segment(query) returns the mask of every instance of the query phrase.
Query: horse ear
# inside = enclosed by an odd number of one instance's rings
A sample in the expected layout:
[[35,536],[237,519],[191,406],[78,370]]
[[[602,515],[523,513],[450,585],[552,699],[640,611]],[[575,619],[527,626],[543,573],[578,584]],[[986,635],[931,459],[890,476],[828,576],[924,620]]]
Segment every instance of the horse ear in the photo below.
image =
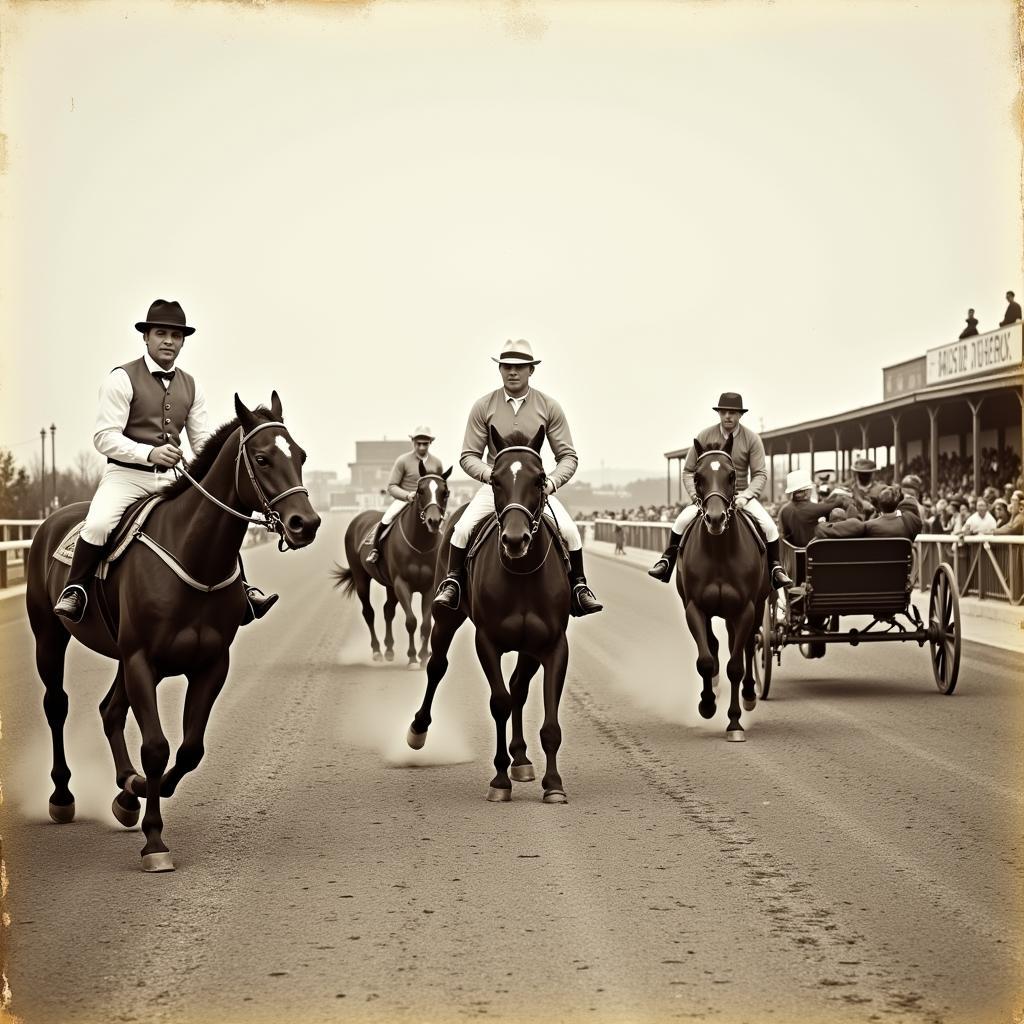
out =
[[281,401],[277,392],[274,390],[271,397],[271,414],[274,421],[281,422],[283,418],[283,410]]
[[698,438],[694,438],[693,446],[695,451],[698,458],[703,455],[705,450]]
[[532,439],[528,442],[528,446],[537,452],[540,453],[545,436],[545,426],[542,424]]
[[418,461],[419,472],[419,476],[422,477],[427,474],[426,473],[423,461]]
[[722,450],[727,454],[731,454],[733,446],[734,436],[733,434],[730,434]]
[[241,400],[237,392],[234,395],[234,404],[236,415],[240,422],[248,431],[254,423],[254,416]]
[[507,442],[497,431],[493,424],[489,424],[489,446],[493,454],[496,454],[501,451],[507,446]]
[[453,466],[448,468],[448,470],[442,473],[442,477],[446,480],[448,480],[453,470]]

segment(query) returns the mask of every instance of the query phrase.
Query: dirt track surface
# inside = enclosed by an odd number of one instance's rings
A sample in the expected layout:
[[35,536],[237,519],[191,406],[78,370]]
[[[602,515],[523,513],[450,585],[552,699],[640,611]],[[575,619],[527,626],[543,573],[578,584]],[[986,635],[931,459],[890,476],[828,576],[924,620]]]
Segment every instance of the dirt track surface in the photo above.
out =
[[[494,743],[487,688],[466,626],[457,639],[424,751],[411,752],[403,737],[422,695],[424,673],[393,664],[373,665],[358,604],[331,591],[327,570],[341,556],[344,517],[331,516],[310,550],[280,555],[269,544],[247,554],[250,579],[283,595],[270,617],[240,633],[227,686],[214,711],[203,764],[164,805],[165,836],[178,868],[172,875],[139,871],[140,832],[123,830],[112,818],[113,770],[96,707],[113,677],[113,664],[72,646],[68,675],[71,711],[66,732],[78,810],[75,823],[57,827],[47,817],[49,742],[22,601],[1,601],[3,849],[8,875],[10,1010],[27,1024],[62,1022],[575,1020],[606,1021],[1011,1021],[1023,1009],[1020,749],[1024,682],[1014,656],[967,644],[957,694],[943,698],[932,684],[927,653],[912,645],[836,648],[814,663],[787,649],[768,701],[744,716],[748,743],[724,741],[724,708],[710,724],[698,719],[694,653],[675,593],[628,566],[593,556],[589,573],[607,611],[570,625],[570,663],[561,716],[564,739],[559,761],[570,803],[542,805],[539,782],[516,784],[511,804],[485,802]],[[180,737],[181,680],[161,685],[165,727],[173,745]],[[541,772],[539,677],[527,713],[529,753]],[[406,648],[400,617],[396,648]]]

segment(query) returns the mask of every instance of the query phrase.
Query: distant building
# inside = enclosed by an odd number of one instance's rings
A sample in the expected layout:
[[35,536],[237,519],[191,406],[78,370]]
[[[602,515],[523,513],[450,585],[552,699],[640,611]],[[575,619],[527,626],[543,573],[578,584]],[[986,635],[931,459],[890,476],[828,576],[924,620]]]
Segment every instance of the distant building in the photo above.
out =
[[356,442],[356,460],[349,463],[351,478],[350,490],[356,498],[356,504],[365,507],[375,507],[383,505],[391,499],[382,493],[386,488],[394,462],[399,456],[410,450],[411,446],[409,440],[374,440]]
[[331,494],[339,489],[341,485],[334,471],[310,470],[303,470],[303,482],[309,492],[310,501],[314,508],[319,511],[329,509],[332,503]]

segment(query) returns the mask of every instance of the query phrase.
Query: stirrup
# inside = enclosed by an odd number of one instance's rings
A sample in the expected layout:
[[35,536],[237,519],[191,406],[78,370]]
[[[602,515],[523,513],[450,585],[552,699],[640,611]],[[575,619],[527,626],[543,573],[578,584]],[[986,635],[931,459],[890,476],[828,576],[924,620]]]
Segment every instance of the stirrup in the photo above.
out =
[[[449,575],[444,578],[436,591],[433,602],[441,606],[454,610],[458,609],[461,602],[462,594],[462,587],[460,579],[455,576]],[[453,598],[446,599],[442,598],[442,594],[450,583],[455,589],[455,593]]]
[[674,567],[673,563],[668,556],[662,555],[648,571],[648,575],[655,579],[666,583],[670,581]]
[[[571,613],[577,617],[595,613],[603,610],[603,606],[597,599],[595,595],[585,580],[574,583],[572,590]],[[583,597],[589,597],[589,606],[583,603]]]
[[[55,614],[74,623],[80,622],[84,616],[88,603],[88,594],[84,587],[78,584],[72,584],[65,587],[54,606]],[[74,600],[75,594],[80,595],[80,608]]]
[[775,563],[771,568],[770,577],[773,589],[790,588],[794,586],[794,582],[789,577],[781,563]]

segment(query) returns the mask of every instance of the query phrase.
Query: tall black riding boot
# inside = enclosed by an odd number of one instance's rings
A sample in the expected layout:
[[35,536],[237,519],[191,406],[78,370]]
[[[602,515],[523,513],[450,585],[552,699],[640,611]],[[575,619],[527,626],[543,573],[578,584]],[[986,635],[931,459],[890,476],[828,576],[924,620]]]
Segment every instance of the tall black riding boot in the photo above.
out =
[[383,518],[376,524],[370,551],[367,555],[366,562],[372,564],[378,562],[380,551],[381,535],[384,528]]
[[776,589],[783,587],[790,587],[794,585],[792,581],[781,565],[779,547],[780,541],[776,540],[766,542],[767,549],[766,554],[770,569],[772,587]]
[[671,580],[676,561],[681,540],[681,534],[671,531],[669,543],[665,551],[648,572],[648,575],[662,582],[667,583]]
[[460,548],[452,544],[449,551],[449,558],[447,575],[439,586],[434,598],[434,603],[453,610],[457,610],[461,602],[462,590],[465,574],[465,564],[467,549]]
[[104,546],[89,543],[79,536],[74,552],[67,583],[53,609],[57,615],[76,623],[81,621],[87,606],[89,585],[103,556]]
[[244,566],[239,556],[239,565],[241,572],[241,579],[246,592],[247,604],[243,613],[242,626],[258,619],[262,618],[279,599],[279,595],[275,593],[267,595],[260,589],[249,584],[246,579]]
[[583,616],[601,611],[603,608],[587,583],[583,566],[583,553],[582,549],[574,551],[569,551],[569,573],[572,592],[571,614],[575,616]]

